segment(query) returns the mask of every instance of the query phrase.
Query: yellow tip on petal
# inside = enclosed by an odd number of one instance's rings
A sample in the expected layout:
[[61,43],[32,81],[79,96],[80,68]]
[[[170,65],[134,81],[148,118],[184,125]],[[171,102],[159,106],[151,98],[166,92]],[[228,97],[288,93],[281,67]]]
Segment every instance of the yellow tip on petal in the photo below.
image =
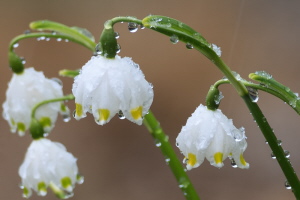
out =
[[240,154],[240,161],[242,165],[246,166],[247,164],[247,163],[244,158],[242,154]]
[[222,163],[223,159],[223,153],[219,152],[218,152],[214,154],[214,160],[216,164],[218,164]]
[[77,104],[76,102],[76,116],[81,117],[83,113],[83,108],[81,104]]
[[188,153],[188,159],[187,164],[193,167],[196,163],[197,162],[196,157],[196,155],[192,153]]
[[99,119],[99,121],[107,121],[107,119],[108,119],[110,115],[110,111],[107,109],[98,109]]
[[132,109],[131,110],[130,112],[134,120],[138,120],[138,119],[142,118],[142,110],[143,110],[142,106],[137,107]]

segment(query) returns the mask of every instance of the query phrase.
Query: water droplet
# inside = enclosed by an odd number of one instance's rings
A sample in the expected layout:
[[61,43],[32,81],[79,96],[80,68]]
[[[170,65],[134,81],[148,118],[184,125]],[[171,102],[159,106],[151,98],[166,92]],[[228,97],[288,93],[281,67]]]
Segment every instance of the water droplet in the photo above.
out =
[[297,99],[292,99],[289,103],[289,105],[293,107],[294,108],[296,108],[297,104]]
[[45,133],[44,132],[43,137],[48,137],[49,133]]
[[288,150],[284,150],[285,157],[288,158],[290,157],[290,152]]
[[52,35],[56,35],[58,34],[54,31],[52,31]]
[[77,176],[76,182],[79,184],[83,184],[84,182],[84,176],[83,176],[79,174]]
[[56,40],[57,42],[61,42],[62,40],[62,38],[57,38]]
[[289,87],[285,87],[285,91],[288,92],[290,92],[290,88]]
[[212,48],[215,53],[220,57],[222,52],[221,49],[221,48],[214,44],[212,44]]
[[117,40],[120,36],[118,32],[113,33],[115,34],[115,37]]
[[65,194],[63,198],[66,199],[67,199],[74,196],[74,193],[72,192],[65,191]]
[[282,142],[281,140],[277,140],[278,147],[279,146],[281,146]]
[[45,41],[50,41],[50,37],[46,37]]
[[151,83],[149,83],[149,87],[153,89],[153,84]]
[[76,110],[74,110],[73,112],[73,116],[75,119],[76,115]]
[[19,58],[21,59],[21,62],[23,65],[26,64],[26,61],[24,57]]
[[122,111],[120,110],[118,113],[118,114],[119,119],[123,119],[121,120],[125,119],[125,117]]
[[249,93],[249,97],[251,98],[252,102],[258,102],[258,100],[259,98],[257,89],[251,88],[253,87],[246,87]]
[[19,47],[19,43],[14,43],[13,46],[13,48],[15,48]]
[[160,141],[158,140],[156,140],[155,143],[156,147],[160,147],[162,145]]
[[222,92],[218,92],[220,93],[217,95],[216,94],[214,100],[217,105],[220,104],[221,99],[225,98],[224,97],[222,94]]
[[173,34],[170,38],[171,43],[176,44],[180,41],[179,40],[178,36],[174,35]]
[[51,78],[51,80],[57,83],[61,86],[63,86],[63,82],[58,78],[54,77],[55,78]]
[[140,29],[145,29],[145,28],[141,23],[140,25]]
[[65,122],[69,122],[71,119],[70,114],[68,113],[66,113],[62,115],[63,121]]
[[268,141],[265,141],[265,144],[269,144]]
[[102,53],[102,48],[101,43],[98,43],[95,48],[96,54],[99,55]]
[[133,33],[136,32],[137,32],[138,28],[138,25],[136,23],[130,22],[128,24],[128,30]]
[[291,187],[288,181],[285,181],[285,185],[284,183],[286,189],[291,189]]
[[179,143],[177,141],[176,143],[176,147],[179,147]]
[[27,34],[31,33],[31,31],[30,30],[26,30],[22,33],[26,35]]
[[190,43],[186,43],[186,48],[189,49],[193,49],[193,47]]
[[166,157],[165,160],[165,161],[167,164],[172,160],[170,158]]
[[120,53],[121,49],[121,47],[118,43],[117,46],[116,53]]
[[46,196],[47,195],[47,191],[43,190],[41,190],[36,193],[40,196]]
[[276,157],[272,151],[271,156],[271,158],[274,159],[276,159]]
[[182,164],[187,164],[188,160],[189,159],[185,157],[182,162],[184,163]]
[[231,165],[233,168],[237,168],[238,167],[234,159],[231,159]]
[[68,42],[69,42],[69,39],[66,39],[63,41]]
[[256,71],[255,74],[261,76],[265,77],[265,78],[269,79],[273,78],[271,77],[273,76],[268,73],[264,71]]

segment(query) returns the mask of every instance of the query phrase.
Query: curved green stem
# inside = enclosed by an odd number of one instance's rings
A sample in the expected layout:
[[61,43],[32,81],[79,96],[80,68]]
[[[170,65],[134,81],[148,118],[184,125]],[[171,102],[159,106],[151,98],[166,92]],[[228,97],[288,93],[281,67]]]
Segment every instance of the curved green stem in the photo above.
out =
[[145,115],[143,123],[147,128],[150,133],[155,140],[156,144],[160,149],[165,158],[165,160],[171,169],[177,181],[187,200],[198,200],[200,199],[184,169],[182,166],[182,164],[177,157],[171,145],[168,140],[168,137],[164,132],[159,123],[151,111],[148,111],[150,112],[146,115]]
[[31,118],[35,118],[35,114],[37,109],[41,106],[49,103],[57,102],[62,101],[73,100],[76,98],[71,94],[64,96],[60,98],[52,99],[43,101],[35,105],[32,110],[31,114]]

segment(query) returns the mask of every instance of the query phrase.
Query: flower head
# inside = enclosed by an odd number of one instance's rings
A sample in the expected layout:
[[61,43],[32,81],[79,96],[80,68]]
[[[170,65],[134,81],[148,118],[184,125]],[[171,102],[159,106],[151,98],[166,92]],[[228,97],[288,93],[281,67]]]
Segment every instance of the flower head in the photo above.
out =
[[[22,74],[14,74],[8,86],[6,93],[6,100],[3,104],[3,116],[8,122],[11,128],[11,131],[14,132],[18,131],[19,135],[24,135],[25,131],[29,128],[31,120],[31,112],[35,105],[43,101],[51,99],[58,98],[63,96],[62,87],[57,81],[51,79],[47,79],[42,72],[38,72],[31,68],[26,68]],[[69,110],[67,108],[64,104],[56,102],[57,103],[50,103],[39,108],[36,112],[35,117],[43,126],[45,132],[49,132],[53,127],[57,117],[57,113],[60,112],[63,114],[68,114]]]
[[47,187],[50,187],[57,196],[61,198],[66,198],[72,195],[73,188],[76,182],[80,182],[82,177],[78,176],[78,168],[76,162],[77,159],[70,153],[66,151],[66,148],[61,143],[53,142],[45,138],[42,138],[37,140],[33,140],[27,151],[23,164],[19,167],[19,174],[22,179],[23,196],[27,198],[31,196],[32,192],[32,189],[37,192],[38,195],[45,196],[47,193]]
[[238,168],[249,168],[249,164],[243,159],[243,153],[247,147],[246,138],[243,128],[238,129],[233,125],[232,120],[227,118],[219,109],[214,111],[207,109],[207,106],[200,105],[188,120],[186,125],[182,129],[177,138],[176,141],[178,147],[184,155],[188,170],[195,168],[201,165],[205,158],[210,162],[210,164],[219,168],[223,166],[223,162],[228,156],[232,161]]
[[122,58],[117,56],[113,59],[109,59],[102,56],[95,57],[92,57],[83,67],[79,74],[75,79],[72,90],[75,97],[76,109],[75,119],[80,119],[86,116],[86,112],[92,113],[97,123],[102,125],[110,121],[110,120],[116,113],[120,113],[129,120],[138,124],[142,124],[143,116],[148,112],[153,100],[153,90],[151,85],[146,81],[144,76],[138,65],[131,60],[131,58],[126,57]]

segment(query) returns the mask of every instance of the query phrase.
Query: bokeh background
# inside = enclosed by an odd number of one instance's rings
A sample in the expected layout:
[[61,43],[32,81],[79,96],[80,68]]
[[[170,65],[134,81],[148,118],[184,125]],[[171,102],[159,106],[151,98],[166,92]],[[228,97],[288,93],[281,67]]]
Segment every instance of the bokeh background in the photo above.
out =
[[[211,42],[221,47],[223,60],[235,71],[245,78],[252,72],[264,70],[270,73],[279,81],[287,85],[295,92],[299,92],[300,34],[300,2],[296,0],[250,0],[188,0],[184,1],[162,0],[143,1],[132,0],[0,0],[0,67],[0,102],[4,102],[6,88],[12,74],[8,66],[7,51],[10,40],[28,29],[28,24],[33,20],[47,19],[60,22],[70,26],[86,27],[98,39],[105,21],[116,16],[135,16],[141,19],[150,14],[160,14],[181,20],[200,32]],[[76,186],[74,200],[122,199],[139,200],[166,199],[179,200],[184,199],[162,155],[144,126],[138,126],[126,120],[119,120],[117,116],[106,126],[97,126],[90,114],[88,117],[79,121],[73,119],[65,124],[60,118],[48,138],[63,143],[78,159],[78,165],[85,178],[85,184]],[[206,58],[194,50],[187,50],[182,43],[172,44],[167,37],[146,29],[131,33],[127,30],[126,24],[118,24],[115,28],[120,34],[119,42],[122,48],[120,55],[131,57],[139,64],[149,82],[154,84],[155,98],[152,108],[175,149],[175,139],[187,119],[199,104],[204,102],[206,94],[211,84],[223,76]],[[270,158],[271,152],[244,103],[230,85],[220,87],[225,97],[220,107],[226,115],[234,120],[234,124],[238,127],[244,126],[248,137],[248,148],[245,153],[245,158],[250,164],[250,170],[233,169],[227,159],[224,168],[218,169],[213,167],[206,161],[198,168],[188,172],[201,198],[205,200],[228,199],[234,200],[271,199],[285,200],[294,199],[292,192],[284,187],[285,179],[276,161]],[[24,56],[27,62],[26,67],[32,66],[43,71],[47,77],[57,77],[60,69],[78,69],[90,59],[91,52],[75,44],[53,41],[43,41],[37,42],[34,38],[21,42],[16,51],[20,56]],[[21,138],[16,134],[11,134],[7,123],[1,117],[0,125],[0,199],[13,200],[23,199],[18,185],[20,181],[18,170],[31,139],[28,134]],[[300,172],[300,158],[299,154],[300,130],[299,117],[291,108],[281,101],[261,92],[258,103],[261,107],[278,137],[283,141],[283,148],[291,152],[291,159],[296,172]],[[72,79],[60,78],[64,83],[65,94],[71,93]],[[33,195],[31,199],[56,199],[50,191],[44,198]],[[74,110],[74,102],[69,102],[70,109]],[[180,151],[176,150],[181,159]]]

